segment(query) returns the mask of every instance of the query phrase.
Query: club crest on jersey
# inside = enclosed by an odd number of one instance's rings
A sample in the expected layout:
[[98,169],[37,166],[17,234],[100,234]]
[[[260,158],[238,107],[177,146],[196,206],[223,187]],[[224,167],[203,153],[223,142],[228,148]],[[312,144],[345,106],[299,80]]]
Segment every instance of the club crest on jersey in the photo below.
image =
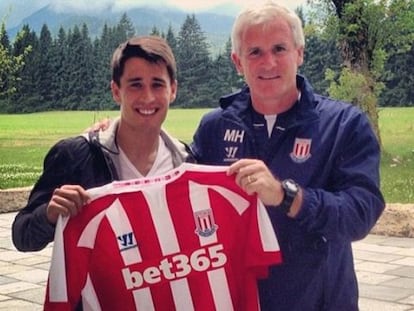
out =
[[292,152],[290,154],[291,159],[295,162],[298,163],[302,163],[309,159],[311,157],[311,153],[310,152],[312,140],[310,139],[296,138],[294,144]]
[[120,251],[123,251],[131,248],[136,247],[136,243],[135,238],[133,232],[129,232],[125,234],[123,234],[117,237],[118,243],[118,244]]
[[216,232],[218,227],[215,223],[214,217],[211,209],[207,209],[205,210],[199,211],[194,213],[194,218],[196,227],[195,232],[197,234],[202,237],[208,237],[212,235]]

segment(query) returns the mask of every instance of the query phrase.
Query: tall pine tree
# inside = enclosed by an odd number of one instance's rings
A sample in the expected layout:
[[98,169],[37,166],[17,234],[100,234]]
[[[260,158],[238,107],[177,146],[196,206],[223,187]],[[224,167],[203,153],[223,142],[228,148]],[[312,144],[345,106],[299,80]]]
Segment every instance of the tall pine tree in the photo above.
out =
[[[16,94],[18,81],[19,81],[19,72],[24,64],[24,59],[30,51],[31,47],[28,46],[21,50],[21,54],[12,54],[12,47],[11,47],[8,35],[5,29],[6,28],[3,22],[0,31],[0,112],[9,112],[18,111],[11,100],[12,96]],[[21,31],[17,36],[17,41],[22,35]]]
[[64,105],[62,101],[65,96],[67,96],[67,92],[69,75],[68,68],[65,67],[67,61],[67,57],[69,50],[67,39],[67,34],[63,27],[60,27],[57,36],[53,42],[51,54],[51,61],[53,68],[53,76],[51,88],[52,100],[51,109],[56,110],[64,110]]
[[239,89],[243,86],[244,82],[243,78],[239,76],[231,59],[231,54],[232,50],[231,43],[231,39],[229,38],[224,47],[224,51],[219,53],[213,64],[214,72],[214,79],[210,79],[210,83],[211,97],[213,100],[209,103],[209,107],[216,107],[218,104],[218,99],[222,96],[230,93],[235,91]]
[[12,111],[20,113],[40,111],[42,106],[40,104],[41,100],[38,88],[39,68],[38,69],[39,51],[39,40],[37,35],[27,24],[22,27],[21,35],[16,38],[13,45],[13,56],[21,55],[30,46],[30,52],[25,59],[24,65],[19,72],[19,77],[20,79],[17,84],[17,92],[12,97],[13,107]]
[[187,16],[178,35],[177,42],[177,52],[176,56],[179,69],[178,76],[180,87],[175,105],[182,107],[204,107],[208,106],[212,99],[208,85],[209,81],[212,77],[212,63],[209,56],[208,45],[204,34],[194,14]]
[[54,67],[52,61],[52,42],[53,42],[51,34],[46,24],[45,23],[42,27],[39,39],[38,70],[38,74],[37,87],[39,95],[40,102],[38,104],[39,109],[44,110],[49,110],[53,101],[52,83],[54,76]]

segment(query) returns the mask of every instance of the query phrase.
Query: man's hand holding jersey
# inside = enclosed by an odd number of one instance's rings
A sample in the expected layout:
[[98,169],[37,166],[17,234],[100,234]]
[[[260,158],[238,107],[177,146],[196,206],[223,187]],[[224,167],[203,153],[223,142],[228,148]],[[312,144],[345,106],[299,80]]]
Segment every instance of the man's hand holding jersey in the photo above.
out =
[[90,198],[88,194],[84,188],[78,185],[63,185],[63,186],[54,190],[52,197],[48,204],[47,209],[47,217],[50,223],[56,224],[59,215],[72,217],[77,215],[82,210],[83,206],[89,202]]
[[[230,166],[228,170],[228,175],[236,174],[236,183],[249,194],[257,193],[259,198],[265,205],[276,207],[280,205],[284,197],[284,192],[282,186],[281,181],[274,177],[272,173],[263,161],[255,159],[241,159]],[[288,214],[291,217],[295,217],[299,212],[302,202],[302,191],[300,190],[294,201]]]

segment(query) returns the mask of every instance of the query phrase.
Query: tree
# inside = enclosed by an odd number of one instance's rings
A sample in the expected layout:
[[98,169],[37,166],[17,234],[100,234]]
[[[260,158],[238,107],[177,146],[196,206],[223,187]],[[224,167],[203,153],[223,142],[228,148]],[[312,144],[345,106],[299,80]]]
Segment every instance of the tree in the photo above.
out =
[[329,68],[335,72],[340,71],[341,63],[340,56],[337,49],[335,40],[324,38],[323,36],[316,34],[306,36],[305,62],[300,68],[300,73],[304,74],[311,82],[314,89],[319,93],[324,95],[328,94],[329,85],[330,81],[325,80],[325,73]]
[[11,96],[10,100],[14,103],[11,112],[20,112],[20,113],[37,111],[37,106],[40,101],[40,96],[38,93],[37,83],[38,77],[38,52],[39,40],[35,32],[31,30],[27,24],[22,27],[22,29],[19,36],[15,40],[13,44],[13,55],[16,57],[23,54],[28,51],[25,57],[24,65],[21,67],[18,73],[19,79],[16,84],[16,88],[17,92]]
[[[353,103],[361,107],[368,115],[379,140],[380,138],[377,109],[378,97],[384,86],[381,80],[384,70],[384,64],[389,56],[385,49],[387,42],[393,41],[395,45],[402,46],[406,45],[409,36],[401,35],[402,31],[396,31],[395,23],[406,29],[407,25],[402,26],[401,20],[403,15],[397,13],[395,7],[407,11],[412,4],[411,0],[331,0],[321,0],[331,6],[337,18],[340,50],[344,68],[338,80],[331,80],[332,83],[349,90],[353,89],[355,93],[362,91],[367,92],[365,97],[352,96],[355,101],[363,101]],[[341,85],[341,83],[356,81],[360,81],[360,88],[352,88],[348,86]],[[405,15],[402,19],[410,25],[414,25]],[[334,84],[330,90],[337,89]]]
[[414,64],[414,43],[408,52],[395,54],[390,57],[385,67],[385,73],[384,78],[386,87],[380,99],[380,106],[414,106],[414,70],[413,72]]
[[12,93],[16,90],[13,86],[13,82],[18,78],[14,75],[17,71],[16,64],[17,59],[13,58],[10,54],[11,54],[11,49],[9,39],[5,27],[5,23],[2,23],[0,30],[0,96],[2,97]]
[[150,35],[155,36],[163,37],[161,31],[154,25],[150,33]]
[[67,61],[67,55],[69,51],[66,32],[63,27],[60,27],[57,36],[54,40],[52,44],[51,53],[51,61],[53,69],[52,68],[53,75],[51,87],[51,92],[52,102],[49,109],[61,110],[65,109],[62,103],[62,99],[66,96],[68,80],[69,75],[67,69],[65,65]]
[[[318,7],[314,12],[310,12],[306,20],[303,11],[300,7],[296,11],[298,15],[301,19],[303,24],[305,36],[305,47],[304,62],[300,68],[300,73],[305,75],[311,82],[314,89],[319,93],[324,95],[328,95],[329,82],[325,78],[325,73],[328,68],[336,72],[340,71],[341,63],[342,62],[337,47],[337,36],[336,29],[332,29],[331,27],[325,27],[326,12],[323,11],[323,8]],[[320,23],[325,26],[321,28]]]
[[95,86],[92,91],[93,95],[93,99],[91,103],[91,109],[97,110],[112,109],[116,107],[113,103],[110,91],[110,83],[111,79],[110,62],[113,51],[119,43],[113,36],[114,30],[109,27],[105,24],[100,38],[94,41],[94,52],[95,60],[94,65],[97,69],[94,76],[95,82]]
[[178,76],[178,80],[180,84],[180,88],[175,105],[183,107],[205,107],[211,100],[210,91],[208,88],[208,81],[210,80],[212,64],[209,56],[208,45],[205,37],[198,22],[194,15],[187,15],[178,35],[176,56],[179,69]]
[[53,82],[54,76],[54,64],[51,62],[52,58],[52,39],[51,34],[46,24],[45,23],[42,27],[39,39],[39,47],[38,70],[38,76],[39,78],[37,82],[38,87],[38,92],[40,96],[41,101],[41,105],[47,108],[52,104],[53,96],[51,86]]
[[119,42],[123,42],[132,37],[135,35],[135,30],[132,22],[126,13],[123,13],[119,22],[116,28],[116,30]]
[[385,70],[384,79],[386,87],[380,99],[380,104],[390,106],[403,106],[414,105],[414,90],[412,86],[414,85],[414,72],[412,69],[414,65],[414,2],[394,1],[390,4],[389,17],[390,22],[386,27],[391,29],[389,33],[398,33],[398,35],[393,37],[390,41],[386,43],[386,49],[390,55],[385,66]]
[[10,50],[11,47],[9,37],[6,30],[6,26],[4,22],[1,24],[0,31],[0,44],[4,49],[9,50]]
[[67,95],[65,99],[67,110],[87,109],[87,104],[90,99],[91,91],[93,89],[94,71],[95,68],[93,63],[92,46],[88,32],[88,28],[86,24],[83,24],[81,30],[76,25],[72,32],[68,34],[68,48],[70,49],[64,66],[66,67],[69,73]]
[[[23,50],[21,54],[16,55],[12,55],[11,47],[10,42],[7,35],[6,28],[3,22],[0,31],[0,111],[7,112],[14,111],[14,108],[9,100],[11,95],[15,93],[17,89],[16,86],[19,79],[18,74],[20,70],[24,64],[24,60],[25,56],[29,53],[31,48],[27,47]],[[22,33],[17,34],[17,40],[18,40]]]
[[230,93],[239,89],[243,86],[244,80],[237,72],[231,58],[232,47],[231,44],[231,39],[229,38],[225,44],[224,51],[219,53],[213,63],[214,74],[214,79],[210,79],[209,86],[211,94],[211,98],[216,99],[208,103],[208,107],[216,107],[218,103],[217,99],[226,94]]
[[179,53],[177,51],[177,40],[175,34],[171,25],[171,23],[168,28],[167,33],[165,38],[167,42],[171,48],[175,56],[176,55],[178,55],[175,53]]

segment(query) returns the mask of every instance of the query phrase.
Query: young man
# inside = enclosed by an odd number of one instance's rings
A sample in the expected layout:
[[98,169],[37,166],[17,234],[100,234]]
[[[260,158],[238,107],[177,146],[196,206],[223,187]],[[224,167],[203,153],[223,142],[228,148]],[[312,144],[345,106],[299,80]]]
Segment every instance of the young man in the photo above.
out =
[[170,103],[174,101],[177,92],[176,71],[176,62],[171,50],[166,41],[158,37],[149,36],[133,38],[122,44],[115,50],[112,60],[112,76],[111,87],[114,100],[120,107],[120,118],[113,122],[106,132],[91,132],[87,135],[62,140],[51,148],[44,161],[44,171],[31,192],[27,206],[18,213],[12,226],[13,242],[17,249],[23,251],[33,251],[42,249],[54,239],[55,225],[59,215],[74,216],[79,213],[84,205],[89,199],[85,189],[103,185],[114,180],[134,178],[163,174],[189,159],[189,154],[183,144],[171,137],[161,128],[167,114]]
[[244,76],[247,86],[240,91],[220,99],[220,107],[204,116],[194,136],[193,150],[198,163],[217,165],[230,164],[229,174],[236,174],[236,181],[249,193],[256,192],[266,205],[279,240],[284,264],[272,268],[269,278],[260,282],[261,310],[348,310],[358,310],[358,291],[351,246],[351,242],[365,237],[374,225],[384,209],[384,203],[379,186],[379,171],[380,149],[376,138],[365,115],[354,106],[327,98],[314,93],[308,81],[296,73],[304,58],[304,37],[301,22],[297,15],[281,6],[270,2],[259,7],[245,10],[236,19],[232,33],[232,59],[239,73]]

